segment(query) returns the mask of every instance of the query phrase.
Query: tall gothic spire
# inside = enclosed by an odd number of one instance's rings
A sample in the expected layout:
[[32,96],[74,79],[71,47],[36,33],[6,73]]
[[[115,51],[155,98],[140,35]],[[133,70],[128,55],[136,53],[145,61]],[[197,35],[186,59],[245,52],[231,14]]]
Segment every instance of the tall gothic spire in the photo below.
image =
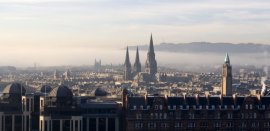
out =
[[130,63],[129,54],[129,50],[127,46],[126,52],[125,65],[125,66],[130,65],[132,65]]
[[136,74],[140,72],[141,72],[141,65],[139,55],[139,50],[137,45],[137,47],[136,56],[134,66],[134,73]]
[[157,63],[155,57],[154,47],[153,42],[152,34],[151,33],[150,42],[149,48],[148,50],[147,59],[145,65],[145,70],[149,75],[150,73],[150,76],[152,80],[152,82],[155,78],[155,76],[157,72]]
[[131,80],[132,78],[131,69],[131,65],[129,57],[129,51],[127,46],[126,52],[126,56],[124,66],[124,79],[127,80]]
[[154,53],[154,49],[153,42],[152,34],[151,32],[150,43],[148,52],[151,53],[149,52]]

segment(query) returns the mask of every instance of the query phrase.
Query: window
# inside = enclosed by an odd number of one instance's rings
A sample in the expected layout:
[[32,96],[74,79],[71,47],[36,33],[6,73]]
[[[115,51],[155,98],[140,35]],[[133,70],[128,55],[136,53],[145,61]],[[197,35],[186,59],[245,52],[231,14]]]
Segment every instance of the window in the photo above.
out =
[[178,128],[182,127],[182,123],[175,123],[175,126],[173,127]]
[[244,115],[245,117],[244,113],[241,113],[241,119],[244,119]]
[[267,120],[268,119],[270,118],[270,113],[267,113],[266,116]]
[[206,122],[201,122],[200,125],[202,127],[208,127],[208,123]]
[[150,115],[151,120],[152,119],[154,118],[154,114],[152,112]]
[[136,113],[136,119],[142,119],[142,114],[138,113],[137,115]]
[[166,123],[161,123],[161,128],[168,128],[168,124]]
[[253,122],[252,121],[252,126],[253,128],[257,127],[259,123]]
[[246,103],[245,108],[248,109],[249,105],[247,104]]
[[141,104],[140,109],[143,110],[143,106]]
[[176,119],[181,119],[181,112],[177,112],[175,113]]
[[254,120],[255,119],[257,119],[257,114],[255,112],[253,115]]
[[246,123],[244,122],[242,122],[241,125],[241,127],[246,127]]
[[165,118],[163,119],[167,119],[167,113],[164,113],[163,117]]
[[216,120],[217,119],[220,119],[220,113],[218,111],[215,115]]
[[232,127],[232,123],[231,122],[227,122],[229,123],[226,123],[226,127]]
[[253,109],[253,105],[251,103],[250,105],[250,109],[252,110]]
[[143,128],[143,123],[138,122],[136,123],[135,124],[135,128]]
[[163,106],[162,105],[159,106],[160,108],[161,111],[163,108]]
[[155,105],[155,110],[158,110],[158,105]]
[[264,125],[264,127],[270,127],[270,122],[265,122]]
[[214,125],[214,127],[219,128],[217,127],[221,127],[221,126],[220,122],[215,122]]
[[232,119],[232,113],[228,113],[227,116],[228,119]]
[[148,123],[148,128],[156,128],[156,123],[150,122],[152,123]]
[[194,119],[194,113],[189,113],[189,119]]
[[155,113],[155,119],[156,119],[160,118],[158,117],[158,113]]
[[180,109],[183,109],[183,106],[181,104]]
[[189,122],[188,124],[188,128],[194,128],[195,126],[195,122]]

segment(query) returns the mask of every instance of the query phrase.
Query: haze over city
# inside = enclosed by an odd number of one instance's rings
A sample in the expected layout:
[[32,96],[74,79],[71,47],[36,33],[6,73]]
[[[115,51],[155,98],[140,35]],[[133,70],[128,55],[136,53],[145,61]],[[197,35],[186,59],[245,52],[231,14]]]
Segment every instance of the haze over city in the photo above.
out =
[[[128,0],[7,0],[0,0],[0,65],[28,66],[32,66],[35,62],[42,66],[61,65],[85,65],[92,64],[95,58],[101,59],[104,64],[122,64],[124,59],[124,53],[123,49],[128,45],[132,46],[148,44],[150,33],[153,33],[154,41],[155,46],[161,43],[180,43],[204,41],[211,42],[252,43],[257,43],[270,44],[268,36],[270,32],[270,1],[264,0],[241,0],[237,1],[231,0],[204,0],[206,1],[192,0],[187,1],[181,0],[138,0],[134,1]],[[203,62],[206,64],[209,62],[201,61],[201,54],[197,55],[191,54],[189,59],[185,59],[188,54],[174,54],[178,61],[168,61],[165,56],[171,56],[171,54],[156,56],[160,63],[180,64],[187,63],[197,64]],[[245,55],[237,55],[231,60],[237,64],[254,64],[263,62],[265,54],[261,53],[253,59],[249,60],[250,57]],[[211,54],[205,54],[204,58],[210,56],[213,64],[219,63],[220,58],[225,56],[220,54],[217,59]],[[141,52],[142,58],[145,58],[146,53]],[[262,58],[262,62],[256,61],[258,57]],[[116,60],[111,60],[111,58],[116,58]],[[238,59],[242,60],[240,63]]]

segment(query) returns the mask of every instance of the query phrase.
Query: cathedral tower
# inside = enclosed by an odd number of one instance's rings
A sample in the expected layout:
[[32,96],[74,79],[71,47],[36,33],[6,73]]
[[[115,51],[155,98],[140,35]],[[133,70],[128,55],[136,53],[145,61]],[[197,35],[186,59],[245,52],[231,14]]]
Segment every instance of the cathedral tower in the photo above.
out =
[[129,57],[129,51],[127,46],[126,55],[124,66],[124,80],[132,80],[131,67],[131,65]]
[[140,71],[141,73],[141,65],[139,55],[139,50],[137,46],[136,56],[134,66],[134,75],[137,75]]
[[222,87],[221,92],[222,96],[232,96],[232,66],[230,65],[230,61],[228,53],[226,53],[225,61],[223,65],[222,74]]
[[155,76],[157,72],[157,62],[156,62],[154,49],[153,42],[152,34],[151,33],[150,44],[148,51],[147,58],[145,65],[145,71],[150,74],[151,79],[154,80]]

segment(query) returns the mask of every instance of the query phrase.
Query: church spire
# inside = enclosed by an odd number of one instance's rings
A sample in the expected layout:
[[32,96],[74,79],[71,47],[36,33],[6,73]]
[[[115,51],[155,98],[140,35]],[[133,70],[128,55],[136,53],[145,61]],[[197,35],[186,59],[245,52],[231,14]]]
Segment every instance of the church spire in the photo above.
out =
[[150,43],[147,55],[147,59],[145,65],[145,70],[150,76],[152,80],[152,82],[155,78],[155,76],[157,72],[157,63],[155,57],[154,47],[153,42],[152,34],[151,33],[150,42]]
[[140,63],[139,52],[138,46],[137,45],[136,56],[135,63]]
[[129,54],[129,50],[127,46],[126,51],[126,56],[125,61],[125,65],[129,65],[130,63]]
[[137,74],[140,72],[141,72],[141,65],[139,55],[139,50],[137,45],[137,47],[136,56],[134,66],[134,73]]
[[148,52],[151,53],[149,52],[154,53],[154,49],[153,42],[152,34],[151,32],[150,43]]
[[131,80],[132,78],[132,77],[131,74],[132,76],[131,71],[131,65],[129,57],[129,51],[127,46],[126,52],[126,56],[124,66],[124,79],[127,80]]

